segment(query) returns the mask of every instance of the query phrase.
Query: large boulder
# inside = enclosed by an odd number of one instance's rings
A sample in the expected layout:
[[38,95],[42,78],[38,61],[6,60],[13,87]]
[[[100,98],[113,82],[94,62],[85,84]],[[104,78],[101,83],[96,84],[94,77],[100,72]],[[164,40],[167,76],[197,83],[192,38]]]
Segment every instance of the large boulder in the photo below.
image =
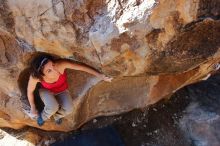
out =
[[[184,86],[207,78],[219,67],[220,53],[220,22],[219,18],[220,6],[220,2],[213,0],[162,0],[158,1],[152,0],[129,0],[125,1],[103,0],[80,0],[76,1],[66,0],[5,0],[0,2],[0,47],[1,51],[0,58],[0,92],[1,96],[0,117],[0,126],[18,129],[28,125],[46,130],[68,131],[76,129],[89,120],[95,117],[100,116],[118,114],[129,111],[136,108],[142,108],[155,103],[163,98],[167,98],[173,93]],[[111,83],[102,81],[95,77],[84,72],[69,70],[68,75],[69,88],[74,100],[74,109],[73,113],[65,118],[64,123],[60,126],[55,125],[52,120],[47,121],[44,126],[40,127],[24,112],[29,106],[27,99],[26,91],[29,74],[28,67],[28,63],[32,57],[42,52],[50,53],[57,56],[86,64],[103,73],[114,78]]]

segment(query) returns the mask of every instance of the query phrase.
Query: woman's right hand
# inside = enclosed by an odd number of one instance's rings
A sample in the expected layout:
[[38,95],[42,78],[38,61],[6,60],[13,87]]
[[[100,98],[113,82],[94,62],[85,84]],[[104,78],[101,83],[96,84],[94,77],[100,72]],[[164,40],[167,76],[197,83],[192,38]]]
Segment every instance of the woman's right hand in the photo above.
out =
[[34,116],[38,116],[38,112],[36,108],[37,107],[31,107],[31,114]]

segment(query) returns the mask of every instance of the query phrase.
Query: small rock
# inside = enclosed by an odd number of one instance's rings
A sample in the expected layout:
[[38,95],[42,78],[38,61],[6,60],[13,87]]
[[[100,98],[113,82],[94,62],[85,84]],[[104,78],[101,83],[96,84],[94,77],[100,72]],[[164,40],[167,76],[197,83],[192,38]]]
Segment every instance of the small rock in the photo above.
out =
[[93,123],[96,123],[97,121],[97,119],[93,119]]
[[132,126],[132,127],[136,127],[137,126],[133,121]]
[[48,140],[43,143],[47,146],[49,146],[50,142],[49,140]]

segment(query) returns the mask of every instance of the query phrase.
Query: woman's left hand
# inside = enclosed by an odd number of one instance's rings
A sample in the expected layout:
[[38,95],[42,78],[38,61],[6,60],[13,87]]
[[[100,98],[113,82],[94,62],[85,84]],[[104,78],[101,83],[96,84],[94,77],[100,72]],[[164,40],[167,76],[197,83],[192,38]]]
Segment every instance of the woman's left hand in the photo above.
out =
[[112,82],[110,81],[114,78],[110,77],[105,76],[107,75],[102,74],[99,76],[102,80],[109,82]]

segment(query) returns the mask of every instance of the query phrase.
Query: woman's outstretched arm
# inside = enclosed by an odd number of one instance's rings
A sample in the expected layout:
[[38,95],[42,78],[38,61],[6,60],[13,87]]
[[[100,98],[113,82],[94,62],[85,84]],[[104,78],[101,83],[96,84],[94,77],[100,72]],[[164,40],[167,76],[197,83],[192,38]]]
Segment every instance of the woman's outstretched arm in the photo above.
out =
[[112,78],[108,77],[105,75],[101,73],[100,73],[93,69],[84,65],[79,65],[81,64],[74,63],[70,61],[64,60],[63,60],[59,62],[59,65],[62,66],[63,70],[67,68],[77,70],[83,71],[91,74],[96,76],[97,77],[109,82],[111,82]]

